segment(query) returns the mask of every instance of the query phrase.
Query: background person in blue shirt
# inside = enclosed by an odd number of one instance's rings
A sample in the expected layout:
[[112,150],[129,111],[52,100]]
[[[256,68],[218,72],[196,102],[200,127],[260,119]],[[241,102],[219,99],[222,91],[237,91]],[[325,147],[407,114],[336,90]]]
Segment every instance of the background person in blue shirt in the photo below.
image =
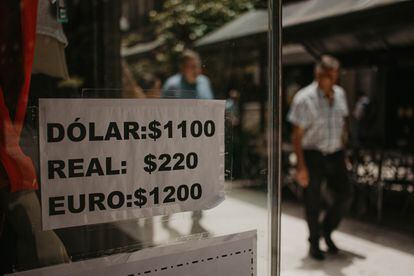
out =
[[[180,57],[180,72],[168,78],[163,86],[162,95],[163,98],[195,99],[214,99],[214,98],[209,79],[204,75],[201,74],[201,61],[200,57],[196,52],[189,50],[185,50]],[[207,231],[199,224],[202,217],[202,211],[194,211],[192,215],[193,225],[192,223],[191,233],[201,233]],[[168,224],[169,216],[166,216],[164,222],[164,226],[169,228]]]
[[200,57],[196,52],[189,50],[185,50],[180,58],[180,72],[168,78],[163,87],[162,97],[167,98],[196,99],[212,99],[214,98],[209,79],[204,75],[201,74],[201,61]]

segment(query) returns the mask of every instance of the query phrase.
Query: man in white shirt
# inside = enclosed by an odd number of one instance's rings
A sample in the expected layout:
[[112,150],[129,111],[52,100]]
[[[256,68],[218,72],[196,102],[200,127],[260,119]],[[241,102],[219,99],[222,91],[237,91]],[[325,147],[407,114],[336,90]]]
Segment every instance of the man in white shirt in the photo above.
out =
[[[344,148],[346,133],[346,118],[349,114],[344,90],[336,84],[338,79],[340,62],[332,56],[324,55],[317,63],[315,67],[315,81],[308,86],[300,90],[295,96],[288,115],[288,121],[293,124],[293,146],[298,159],[296,180],[304,189],[306,218],[309,228],[310,256],[318,260],[324,260],[324,255],[319,246],[320,235],[323,234],[329,253],[337,254],[338,249],[331,238],[331,234],[338,226],[349,206],[352,188],[348,181],[344,152]],[[321,207],[321,183],[326,180],[328,188],[334,193],[333,203],[328,207],[321,225],[319,218]]]

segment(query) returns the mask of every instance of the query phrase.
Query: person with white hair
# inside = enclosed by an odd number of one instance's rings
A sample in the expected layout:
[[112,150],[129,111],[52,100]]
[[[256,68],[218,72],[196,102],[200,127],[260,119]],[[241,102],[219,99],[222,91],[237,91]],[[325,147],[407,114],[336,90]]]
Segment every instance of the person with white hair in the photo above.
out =
[[[339,60],[331,56],[323,55],[314,67],[315,81],[308,86],[300,90],[295,96],[288,115],[288,121],[293,124],[293,144],[297,159],[296,182],[304,188],[305,211],[307,223],[309,228],[310,256],[317,260],[324,260],[324,254],[319,245],[319,240],[322,233],[329,253],[335,254],[339,251],[331,237],[332,233],[338,226],[343,216],[349,208],[352,190],[348,179],[344,152],[346,137],[346,119],[348,112],[345,91],[337,84],[340,66]],[[328,206],[324,218],[320,224],[321,200],[321,185],[323,181],[327,182],[327,187],[332,191],[333,197],[332,203]]]

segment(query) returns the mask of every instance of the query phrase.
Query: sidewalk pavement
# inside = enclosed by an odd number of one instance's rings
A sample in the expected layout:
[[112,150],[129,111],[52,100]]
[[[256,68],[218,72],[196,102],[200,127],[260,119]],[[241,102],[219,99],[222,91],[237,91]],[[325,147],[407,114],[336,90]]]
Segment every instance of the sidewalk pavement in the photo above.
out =
[[[326,260],[321,262],[315,261],[308,257],[307,230],[306,224],[302,217],[302,207],[293,203],[284,203],[282,218],[282,269],[282,276],[299,276],[303,275],[318,276],[344,276],[348,275],[385,276],[393,275],[397,276],[414,275],[414,235],[403,234],[374,225],[359,222],[352,219],[346,219],[342,224],[339,230],[334,233],[333,237],[341,251],[338,256],[328,256]],[[204,212],[201,221],[201,228],[196,233],[204,232],[203,228],[215,236],[255,229],[258,231],[258,276],[267,275],[268,263],[268,213],[266,207],[266,193],[247,189],[228,190],[226,200],[217,207]],[[174,241],[190,234],[192,226],[191,213],[181,213],[171,217],[168,224],[159,217],[154,219],[151,224],[151,232],[154,243],[159,244]],[[137,236],[136,230],[123,228],[124,231],[133,236]],[[149,237],[147,232],[145,240]]]

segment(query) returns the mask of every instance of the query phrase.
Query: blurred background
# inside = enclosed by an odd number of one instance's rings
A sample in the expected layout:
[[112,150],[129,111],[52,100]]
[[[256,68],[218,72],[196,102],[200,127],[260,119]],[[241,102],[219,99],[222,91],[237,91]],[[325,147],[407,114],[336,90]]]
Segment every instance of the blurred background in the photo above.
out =
[[[268,238],[267,213],[267,120],[269,112],[267,103],[268,29],[267,0],[126,0],[66,1],[67,21],[62,24],[68,43],[65,52],[69,77],[53,78],[40,74],[33,76],[31,95],[35,107],[37,97],[80,97],[97,96],[101,97],[160,98],[165,80],[179,70],[178,58],[185,49],[192,49],[200,54],[202,71],[210,80],[214,98],[228,100],[228,129],[226,165],[228,200],[216,209],[206,212],[201,220],[201,228],[195,229],[181,221],[191,221],[191,215],[181,214],[169,219],[171,223],[162,218],[109,225],[103,225],[57,231],[73,260],[77,260],[150,246],[177,239],[187,234],[222,233],[236,229],[258,228],[262,263],[259,268],[259,275],[264,275],[266,270]],[[307,232],[301,205],[303,191],[294,181],[296,159],[291,144],[291,126],[283,119],[283,156],[282,275],[411,275],[414,265],[414,83],[414,1],[394,0],[283,0],[283,76],[282,90],[283,113],[285,117],[296,91],[312,82],[314,61],[323,54],[332,54],[343,63],[339,83],[345,89],[350,113],[350,129],[347,152],[349,176],[355,189],[351,211],[339,230],[337,238],[340,245],[346,249],[344,254],[323,264],[315,263],[307,258]],[[223,226],[220,221],[232,216],[233,225]],[[45,92],[46,82],[51,92]],[[329,202],[329,192],[324,196]],[[33,112],[33,124],[37,121]]]

